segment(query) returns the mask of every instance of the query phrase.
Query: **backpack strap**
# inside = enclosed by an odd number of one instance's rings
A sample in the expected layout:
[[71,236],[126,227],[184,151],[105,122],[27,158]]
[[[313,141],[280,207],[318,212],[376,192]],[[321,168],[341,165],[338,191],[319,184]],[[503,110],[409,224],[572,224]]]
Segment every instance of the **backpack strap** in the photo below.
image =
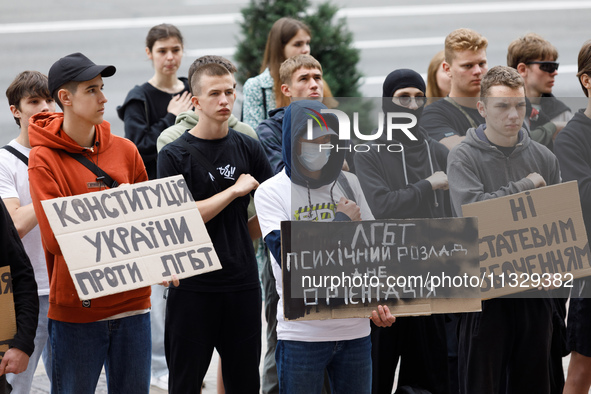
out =
[[0,149],[4,149],[11,153],[19,159],[26,165],[28,166],[28,158],[23,154],[13,147],[9,145],[6,145],[0,148]]
[[222,177],[218,170],[214,166],[211,162],[206,159],[205,157],[198,149],[182,138],[178,138],[177,140],[191,155],[205,170],[209,172],[210,176],[215,179],[212,179],[214,187],[218,193],[230,187],[231,185],[229,181]]
[[97,182],[102,182],[110,188],[116,188],[119,184],[114,180],[110,176],[94,163],[86,157],[79,153],[65,152],[70,156],[76,160],[83,165],[97,176]]
[[356,203],[355,195],[349,182],[343,171],[341,171],[337,179],[337,183],[345,195],[346,198]]

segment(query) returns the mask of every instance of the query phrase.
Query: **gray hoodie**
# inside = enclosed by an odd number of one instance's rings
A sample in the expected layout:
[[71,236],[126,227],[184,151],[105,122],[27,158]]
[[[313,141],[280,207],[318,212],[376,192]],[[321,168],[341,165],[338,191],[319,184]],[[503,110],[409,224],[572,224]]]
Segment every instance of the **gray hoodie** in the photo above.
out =
[[549,185],[560,183],[560,177],[558,161],[552,152],[544,146],[532,140],[525,129],[521,129],[519,133],[519,141],[514,150],[508,157],[489,142],[484,133],[485,125],[481,125],[476,129],[472,128],[468,130],[466,137],[461,143],[452,149],[448,157],[448,165],[447,170],[452,206],[453,216],[462,216],[461,205],[496,198],[534,189],[534,183],[525,177],[534,172],[539,173]]

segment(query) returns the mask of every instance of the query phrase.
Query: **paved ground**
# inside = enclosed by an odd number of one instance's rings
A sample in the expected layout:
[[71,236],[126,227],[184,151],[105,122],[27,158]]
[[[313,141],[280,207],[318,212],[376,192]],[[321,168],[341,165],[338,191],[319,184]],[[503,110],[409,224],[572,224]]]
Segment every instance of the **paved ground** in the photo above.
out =
[[[216,385],[217,368],[219,357],[215,351],[211,363],[205,378],[205,387],[202,392],[204,394],[217,394]],[[46,394],[50,393],[50,388],[48,380],[41,362],[35,375],[32,389],[30,393],[33,394]],[[107,389],[105,375],[103,372],[99,381],[96,392],[98,394],[107,394]],[[150,394],[165,394],[168,392],[151,386]],[[569,355],[563,359],[563,365],[566,376],[566,373],[570,357]],[[262,354],[265,355],[266,342],[266,338],[263,334],[263,348]],[[265,332],[266,328],[265,322],[263,317],[263,333]]]

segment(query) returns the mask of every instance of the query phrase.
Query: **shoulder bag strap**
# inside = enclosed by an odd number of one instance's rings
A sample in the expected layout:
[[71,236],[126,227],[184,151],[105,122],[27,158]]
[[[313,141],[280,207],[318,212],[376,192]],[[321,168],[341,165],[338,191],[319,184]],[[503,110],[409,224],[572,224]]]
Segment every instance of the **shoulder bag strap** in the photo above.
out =
[[114,180],[110,176],[94,163],[86,157],[79,153],[65,152],[70,156],[76,160],[83,165],[97,176],[96,180],[98,182],[102,181],[104,183],[110,188],[116,188],[119,184]]
[[215,180],[213,183],[218,193],[221,191],[226,189],[232,185],[228,181],[223,178],[210,161],[208,161],[200,151],[181,137],[178,140],[181,144],[191,155],[204,169],[210,173],[210,174]]
[[337,179],[337,183],[345,195],[347,199],[348,199],[356,203],[355,195],[347,178],[343,172],[344,171],[341,171]]
[[444,99],[455,107],[466,117],[469,122],[470,123],[471,127],[476,129],[478,126],[471,116],[456,102],[448,96],[444,98]]
[[28,166],[28,158],[23,154],[13,147],[9,145],[6,145],[0,148],[8,151],[18,158],[19,159],[26,165]]

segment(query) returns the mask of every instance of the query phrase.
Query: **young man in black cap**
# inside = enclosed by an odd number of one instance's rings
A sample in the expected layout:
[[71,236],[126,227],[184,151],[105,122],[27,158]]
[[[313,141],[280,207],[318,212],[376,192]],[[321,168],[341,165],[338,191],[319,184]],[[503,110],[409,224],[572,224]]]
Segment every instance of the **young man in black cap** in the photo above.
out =
[[42,236],[50,281],[49,332],[52,348],[52,393],[94,393],[99,376],[104,364],[110,393],[148,393],[150,381],[150,357],[151,351],[149,311],[150,305],[150,287],[133,290],[85,301],[79,299],[62,253],[41,204],[43,200],[94,192],[108,187],[94,174],[69,154],[81,154],[97,165],[119,184],[141,182],[148,179],[143,162],[134,144],[127,140],[111,134],[109,122],[103,121],[106,98],[103,92],[103,77],[112,76],[116,70],[114,66],[98,66],[81,53],[74,53],[60,59],[51,66],[48,77],[49,91],[64,113],[38,113],[30,118],[29,135],[32,150],[29,157],[29,176],[33,203]]

